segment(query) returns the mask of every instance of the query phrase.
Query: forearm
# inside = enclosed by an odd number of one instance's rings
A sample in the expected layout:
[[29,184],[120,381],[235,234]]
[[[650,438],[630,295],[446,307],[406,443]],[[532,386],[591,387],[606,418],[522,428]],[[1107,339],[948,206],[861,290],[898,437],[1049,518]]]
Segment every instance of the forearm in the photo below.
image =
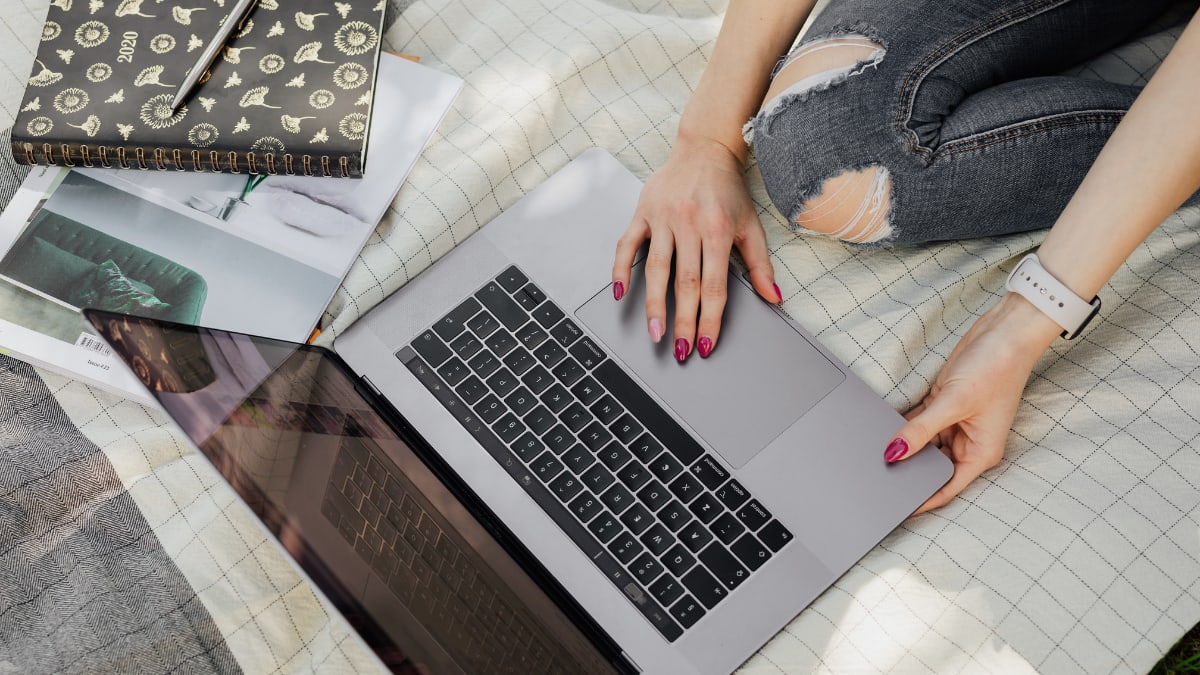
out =
[[745,122],[757,112],[769,84],[770,73],[775,64],[787,51],[813,7],[815,0],[802,0],[796,2],[773,0],[731,0],[709,62],[696,89],[685,108],[679,124],[679,141],[701,139],[720,143],[742,161],[747,151],[740,131]]
[[[1200,108],[1200,87],[1196,86],[1195,72],[1200,63],[1200,18],[1194,18],[1166,59],[1120,123],[1037,252],[1045,269],[1086,300],[1094,297],[1138,245],[1200,186],[1200,125],[1195,122],[1195,111]],[[1053,322],[1033,320],[1029,329],[1032,348],[1040,343],[1043,351],[1059,332]],[[1009,292],[1004,304],[1021,304],[1025,302]]]

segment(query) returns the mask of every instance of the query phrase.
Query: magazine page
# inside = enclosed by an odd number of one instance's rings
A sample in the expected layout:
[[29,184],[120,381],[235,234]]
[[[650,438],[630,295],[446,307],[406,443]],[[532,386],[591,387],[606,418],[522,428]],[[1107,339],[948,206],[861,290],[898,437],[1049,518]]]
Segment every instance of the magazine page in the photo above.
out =
[[[0,217],[0,348],[19,358],[146,401],[144,388],[85,324],[77,309],[93,307],[299,342],[306,342],[351,264],[383,215],[463,83],[459,79],[389,54],[382,54],[368,150],[368,171],[361,180],[165,171],[35,168]],[[323,134],[333,130],[313,129],[304,133]]]

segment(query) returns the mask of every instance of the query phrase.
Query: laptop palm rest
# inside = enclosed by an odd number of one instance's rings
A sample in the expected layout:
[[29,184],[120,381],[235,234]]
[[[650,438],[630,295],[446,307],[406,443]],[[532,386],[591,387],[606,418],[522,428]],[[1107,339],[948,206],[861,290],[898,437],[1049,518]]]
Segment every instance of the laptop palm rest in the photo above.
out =
[[729,293],[717,347],[706,360],[695,353],[682,365],[673,356],[672,320],[674,304],[668,299],[668,334],[656,345],[647,335],[644,305],[646,291],[641,264],[635,265],[628,294],[616,303],[606,289],[576,310],[577,318],[687,425],[736,469],[742,467],[846,378],[844,374],[801,334],[761,300],[748,284],[732,273],[729,278]]

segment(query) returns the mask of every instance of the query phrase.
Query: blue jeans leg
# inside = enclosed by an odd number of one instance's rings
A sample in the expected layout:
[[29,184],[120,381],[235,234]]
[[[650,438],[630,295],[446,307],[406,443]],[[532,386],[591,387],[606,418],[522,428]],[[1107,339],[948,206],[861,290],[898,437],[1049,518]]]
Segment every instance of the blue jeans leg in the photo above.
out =
[[895,244],[991,236],[1048,227],[1065,205],[1110,134],[1141,90],[1137,87],[1056,74],[1125,41],[1163,12],[1169,0],[1006,0],[998,2],[907,0],[835,0],[813,23],[797,51],[828,40],[865,39],[880,47],[870,58],[806,90],[789,93],[764,105],[764,111],[750,124],[755,152],[771,201],[794,224],[831,179],[855,172],[871,172],[880,180],[867,192],[884,202],[880,243]]

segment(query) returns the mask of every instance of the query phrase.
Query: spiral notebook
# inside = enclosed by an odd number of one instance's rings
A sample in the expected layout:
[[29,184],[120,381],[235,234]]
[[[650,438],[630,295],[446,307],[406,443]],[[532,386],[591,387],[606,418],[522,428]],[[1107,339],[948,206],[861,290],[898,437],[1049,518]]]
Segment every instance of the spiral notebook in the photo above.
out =
[[196,88],[178,109],[171,109],[172,97],[208,41],[212,39],[233,3],[216,0],[156,2],[149,0],[67,0],[50,5],[37,55],[12,132],[12,153],[19,163],[75,166],[318,175],[355,178],[362,177],[385,3],[374,0],[260,0]]

